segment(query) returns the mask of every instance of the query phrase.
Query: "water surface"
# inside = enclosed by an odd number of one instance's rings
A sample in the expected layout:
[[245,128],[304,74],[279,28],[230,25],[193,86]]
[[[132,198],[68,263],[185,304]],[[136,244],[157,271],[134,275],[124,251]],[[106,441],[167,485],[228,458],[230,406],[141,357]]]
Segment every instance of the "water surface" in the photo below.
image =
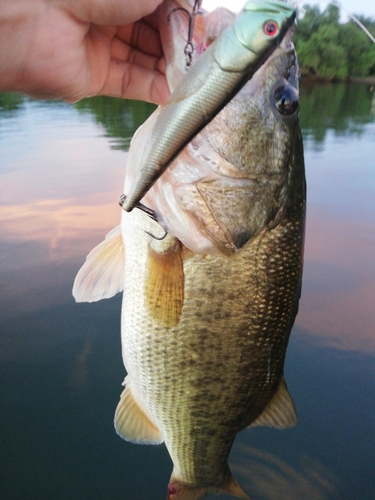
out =
[[[172,465],[164,446],[137,446],[119,439],[113,428],[113,417],[124,376],[120,345],[120,296],[94,304],[75,304],[70,292],[74,277],[87,254],[121,220],[117,199],[121,195],[129,137],[154,107],[146,104],[99,98],[84,101],[74,106],[56,102],[36,102],[19,96],[1,95],[0,100],[0,334],[1,418],[0,497],[9,500],[159,500],[163,500]],[[230,459],[234,474],[255,500],[373,500],[375,496],[375,216],[375,92],[366,85],[337,85],[303,88],[301,120],[305,141],[308,194],[307,228],[303,293],[287,356],[285,376],[300,417],[296,428],[283,431],[261,428],[239,433]]]

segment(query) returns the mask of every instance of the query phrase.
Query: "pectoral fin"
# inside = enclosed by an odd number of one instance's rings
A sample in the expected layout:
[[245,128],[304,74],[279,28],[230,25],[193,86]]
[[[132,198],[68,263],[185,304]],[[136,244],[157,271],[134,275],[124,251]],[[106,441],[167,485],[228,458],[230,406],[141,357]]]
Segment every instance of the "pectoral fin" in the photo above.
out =
[[125,263],[123,243],[120,226],[118,226],[105,236],[105,240],[95,247],[88,255],[85,262],[79,271],[75,279],[73,287],[73,296],[77,302],[94,302],[105,298],[109,298],[123,290],[124,280],[124,261]]
[[180,319],[184,298],[184,278],[181,243],[175,237],[167,236],[164,241],[153,240],[150,245],[147,264],[147,274],[145,284],[145,301],[149,314],[160,324],[169,328],[177,325]]
[[273,398],[261,414],[255,421],[251,423],[250,427],[259,426],[266,426],[281,429],[293,427],[297,421],[297,417],[293,401],[288,391],[284,377],[283,377],[280,383],[278,390]]
[[126,387],[121,395],[120,401],[116,409],[114,423],[116,431],[122,438],[133,443],[144,444],[161,444],[164,440],[159,430],[146,415],[134,399],[129,382],[127,377],[126,382]]

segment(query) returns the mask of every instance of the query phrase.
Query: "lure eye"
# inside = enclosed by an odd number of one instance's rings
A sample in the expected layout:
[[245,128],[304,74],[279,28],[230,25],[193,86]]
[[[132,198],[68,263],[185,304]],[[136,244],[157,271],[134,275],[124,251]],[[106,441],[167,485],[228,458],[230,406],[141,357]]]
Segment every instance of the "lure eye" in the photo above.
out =
[[275,94],[275,104],[278,111],[282,116],[291,116],[295,113],[299,106],[299,96],[297,91],[293,87],[283,86],[276,89]]
[[272,21],[268,21],[264,26],[264,33],[269,36],[274,36],[278,34],[279,30],[279,28],[276,22]]

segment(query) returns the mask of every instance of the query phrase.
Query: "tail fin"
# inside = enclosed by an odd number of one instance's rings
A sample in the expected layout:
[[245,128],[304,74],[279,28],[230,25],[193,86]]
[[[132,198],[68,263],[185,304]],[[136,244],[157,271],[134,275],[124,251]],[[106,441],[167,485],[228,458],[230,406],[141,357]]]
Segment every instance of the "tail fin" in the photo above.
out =
[[252,500],[249,496],[242,488],[233,477],[231,474],[225,484],[218,488],[216,487],[202,487],[189,485],[178,480],[172,478],[168,486],[168,493],[167,500],[199,500],[203,498],[208,494],[229,494],[237,498],[245,500]]
[[221,493],[226,493],[231,495],[237,498],[245,500],[251,500],[250,496],[246,493],[234,478],[231,474],[229,480],[222,488],[221,488],[216,492]]

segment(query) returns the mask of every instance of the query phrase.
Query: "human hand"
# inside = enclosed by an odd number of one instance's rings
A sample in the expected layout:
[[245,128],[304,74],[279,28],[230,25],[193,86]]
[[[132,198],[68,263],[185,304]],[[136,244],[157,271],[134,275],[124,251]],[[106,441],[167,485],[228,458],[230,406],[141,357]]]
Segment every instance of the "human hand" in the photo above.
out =
[[167,100],[169,91],[165,75],[165,61],[159,35],[156,9],[162,0],[1,0],[0,11],[0,90],[17,90],[39,98],[59,98],[72,102],[88,96],[105,95],[144,100],[160,104]]

